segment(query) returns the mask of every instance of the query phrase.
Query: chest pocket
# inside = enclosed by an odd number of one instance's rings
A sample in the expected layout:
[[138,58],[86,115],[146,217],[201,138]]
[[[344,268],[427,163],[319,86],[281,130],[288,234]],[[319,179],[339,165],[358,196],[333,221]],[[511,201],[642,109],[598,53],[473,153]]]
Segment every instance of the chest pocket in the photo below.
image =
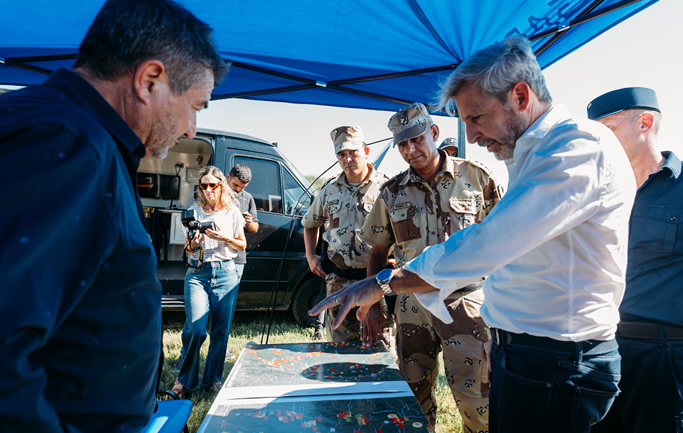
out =
[[329,223],[331,228],[335,228],[339,227],[339,212],[341,208],[341,204],[339,200],[330,200],[325,206],[326,212],[329,218]]
[[641,211],[635,209],[632,217],[630,234],[631,240],[631,245],[635,248],[642,248],[664,253],[679,253],[683,252],[683,207],[673,206],[650,206]]
[[363,201],[361,204],[361,208],[364,216],[368,217],[367,216],[370,212],[372,209],[374,203]]
[[475,223],[478,210],[477,203],[474,198],[462,199],[452,197],[449,200],[452,215],[451,222],[451,235],[456,231]]
[[477,210],[476,202],[475,198],[461,199],[451,197],[449,201],[450,201],[450,205],[454,212],[458,213],[467,214],[475,214]]
[[338,213],[340,209],[341,205],[339,200],[333,200],[328,202],[325,206],[326,207],[326,211],[329,215],[333,215]]
[[410,203],[401,203],[403,204],[398,204],[391,208],[389,215],[397,243],[406,242],[421,238],[421,234],[418,226],[415,224],[414,219],[417,209]]

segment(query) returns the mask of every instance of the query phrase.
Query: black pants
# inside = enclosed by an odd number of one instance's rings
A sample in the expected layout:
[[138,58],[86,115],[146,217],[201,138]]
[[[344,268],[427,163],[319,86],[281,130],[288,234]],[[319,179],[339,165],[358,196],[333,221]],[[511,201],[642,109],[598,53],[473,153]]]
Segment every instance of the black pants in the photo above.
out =
[[674,433],[683,433],[683,340],[650,339],[641,339],[617,337],[622,361],[622,378],[619,385],[622,391],[616,400],[605,419],[593,427],[591,433]]

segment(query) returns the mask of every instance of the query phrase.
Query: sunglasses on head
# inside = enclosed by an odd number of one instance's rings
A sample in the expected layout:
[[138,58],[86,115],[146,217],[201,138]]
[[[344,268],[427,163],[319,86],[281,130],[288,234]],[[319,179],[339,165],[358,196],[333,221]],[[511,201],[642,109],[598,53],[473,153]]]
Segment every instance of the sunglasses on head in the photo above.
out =
[[200,183],[200,186],[202,190],[207,190],[208,188],[212,188],[210,189],[213,190],[217,189],[220,185],[219,183]]

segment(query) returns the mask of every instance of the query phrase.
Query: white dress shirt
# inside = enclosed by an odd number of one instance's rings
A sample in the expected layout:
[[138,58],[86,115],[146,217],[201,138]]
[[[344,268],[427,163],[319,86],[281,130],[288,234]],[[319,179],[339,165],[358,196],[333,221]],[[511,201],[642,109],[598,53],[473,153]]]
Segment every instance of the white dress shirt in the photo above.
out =
[[525,333],[567,341],[602,340],[613,338],[619,318],[618,308],[624,293],[628,238],[628,222],[636,190],[635,179],[629,162],[617,138],[604,125],[585,119],[574,119],[563,106],[555,106],[534,122],[518,140],[511,160],[507,161],[509,176],[508,192],[481,223],[470,226],[452,235],[446,242],[428,248],[404,267],[440,290],[416,295],[419,301],[445,323],[451,320],[443,302],[451,292],[490,274],[484,284],[485,301],[481,313],[488,326],[516,333]]

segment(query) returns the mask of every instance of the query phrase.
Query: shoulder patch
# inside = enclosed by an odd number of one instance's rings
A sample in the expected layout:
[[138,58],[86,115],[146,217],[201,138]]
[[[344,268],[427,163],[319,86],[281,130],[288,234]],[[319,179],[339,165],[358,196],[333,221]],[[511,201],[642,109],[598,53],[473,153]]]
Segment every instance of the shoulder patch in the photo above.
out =
[[492,176],[492,172],[483,162],[473,159],[467,159],[466,162],[485,171],[490,178]]
[[337,177],[332,177],[325,181],[325,182],[320,188],[319,194],[320,193],[322,193],[324,189],[330,185],[331,185],[336,182]]
[[386,189],[393,193],[397,191],[398,186],[405,177],[409,170],[406,170],[395,175],[389,179],[380,186],[380,190]]

